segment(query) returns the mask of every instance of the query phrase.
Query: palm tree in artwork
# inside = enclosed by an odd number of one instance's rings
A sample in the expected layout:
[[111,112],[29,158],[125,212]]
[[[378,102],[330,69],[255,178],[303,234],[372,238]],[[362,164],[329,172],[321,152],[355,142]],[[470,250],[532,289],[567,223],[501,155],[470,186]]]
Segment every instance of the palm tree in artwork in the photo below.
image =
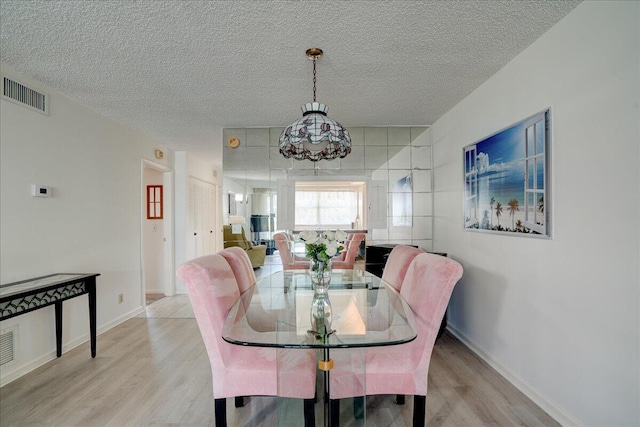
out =
[[544,212],[544,196],[541,196],[539,200],[538,201],[539,205],[538,207],[538,211],[542,213]]
[[503,206],[500,202],[496,202],[495,213],[497,218],[498,226],[498,227],[500,226],[499,221],[499,219],[503,211]]
[[519,204],[517,199],[514,198],[509,201],[508,206],[509,204],[508,210],[512,219],[512,228],[515,229],[515,212],[519,211]]
[[493,197],[491,197],[490,202],[491,215],[490,218],[490,227],[492,227],[492,223],[493,209],[494,205],[496,202],[495,198]]

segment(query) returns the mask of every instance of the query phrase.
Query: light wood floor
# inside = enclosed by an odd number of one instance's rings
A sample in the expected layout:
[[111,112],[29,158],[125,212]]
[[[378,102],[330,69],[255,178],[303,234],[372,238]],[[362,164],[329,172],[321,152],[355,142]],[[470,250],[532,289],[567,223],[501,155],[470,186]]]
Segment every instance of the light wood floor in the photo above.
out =
[[[148,306],[145,315],[130,320],[99,336],[97,358],[91,359],[88,344],[84,344],[0,389],[0,426],[210,426],[214,423],[211,373],[206,352],[186,296],[164,298]],[[431,426],[558,426],[556,422],[452,336],[447,333],[437,342],[432,358],[427,399],[427,424]],[[253,396],[243,408],[235,408],[232,399],[227,399],[228,426],[270,426],[277,425],[298,426],[302,424],[302,401]],[[405,406],[394,405],[392,396],[373,396],[367,398],[367,426],[411,426],[412,400],[408,395]],[[363,425],[349,420],[352,411],[347,398],[341,406],[341,426]],[[321,425],[322,401],[316,405],[317,425]]]

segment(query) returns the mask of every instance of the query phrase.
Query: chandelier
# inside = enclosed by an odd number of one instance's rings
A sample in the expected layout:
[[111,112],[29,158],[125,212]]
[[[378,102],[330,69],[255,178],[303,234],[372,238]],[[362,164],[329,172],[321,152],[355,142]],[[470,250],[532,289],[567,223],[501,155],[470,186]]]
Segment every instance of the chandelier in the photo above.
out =
[[283,130],[279,139],[279,146],[280,152],[284,157],[299,160],[307,159],[316,162],[320,160],[330,160],[347,157],[351,150],[351,143],[348,131],[337,122],[327,117],[328,107],[322,103],[316,102],[316,61],[323,55],[323,51],[317,47],[306,50],[306,56],[313,61],[313,103],[307,103],[302,107],[303,117],[297,120]]

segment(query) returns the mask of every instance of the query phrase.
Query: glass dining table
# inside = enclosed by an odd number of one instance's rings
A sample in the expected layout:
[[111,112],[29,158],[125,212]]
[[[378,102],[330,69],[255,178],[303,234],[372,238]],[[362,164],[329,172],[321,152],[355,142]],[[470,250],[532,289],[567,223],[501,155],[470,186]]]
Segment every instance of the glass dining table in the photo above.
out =
[[[372,274],[362,270],[333,270],[328,290],[314,290],[309,274],[304,271],[280,271],[265,277],[241,294],[230,310],[223,328],[223,339],[229,343],[246,346],[273,347],[284,349],[319,349],[318,368],[323,373],[324,426],[330,425],[332,418],[330,401],[331,371],[334,366],[330,351],[336,349],[353,349],[403,344],[415,339],[417,331],[412,310],[402,296],[391,286]],[[365,368],[362,356],[362,373]],[[361,396],[365,394],[363,385]]]

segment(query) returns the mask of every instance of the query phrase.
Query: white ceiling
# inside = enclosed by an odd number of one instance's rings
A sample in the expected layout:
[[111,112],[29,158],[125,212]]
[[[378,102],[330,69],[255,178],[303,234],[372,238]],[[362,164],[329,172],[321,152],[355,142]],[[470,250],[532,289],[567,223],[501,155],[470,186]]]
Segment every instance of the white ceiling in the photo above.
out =
[[300,106],[312,99],[312,64],[303,54],[308,47],[321,47],[326,54],[317,63],[317,98],[329,106],[329,117],[348,126],[405,125],[430,125],[495,73],[581,2],[577,0],[559,1],[363,1],[135,1],[30,1],[0,0],[0,60],[9,67],[50,86],[109,118],[148,134],[174,149],[191,151],[218,164],[223,127],[285,126],[300,116]]

